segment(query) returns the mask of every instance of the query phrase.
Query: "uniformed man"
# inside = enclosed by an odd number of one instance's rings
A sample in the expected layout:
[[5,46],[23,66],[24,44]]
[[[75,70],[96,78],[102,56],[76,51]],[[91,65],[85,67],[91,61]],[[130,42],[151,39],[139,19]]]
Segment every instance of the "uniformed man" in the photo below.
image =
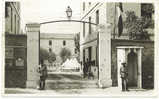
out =
[[128,84],[127,86],[128,80],[128,71],[126,65],[125,61],[124,63],[123,61],[121,68],[120,67],[120,72],[122,83],[122,91],[129,91],[128,88]]
[[38,71],[40,74],[40,81],[39,86],[40,88],[38,89],[43,90],[45,89],[45,81],[47,77],[47,67],[44,63],[42,59],[41,61],[41,66]]

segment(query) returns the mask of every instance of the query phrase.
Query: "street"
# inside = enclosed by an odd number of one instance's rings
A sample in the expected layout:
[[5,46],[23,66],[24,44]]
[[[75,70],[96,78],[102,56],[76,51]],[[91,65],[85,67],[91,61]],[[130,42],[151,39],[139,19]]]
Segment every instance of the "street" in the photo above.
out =
[[[103,88],[105,89],[99,88],[98,89],[97,80],[87,79],[82,78],[82,75],[79,73],[64,73],[60,72],[62,73],[49,73],[48,77],[46,81],[46,85],[45,90],[41,90],[25,88],[5,88],[5,94],[28,94],[49,95],[55,96],[64,95],[92,95],[90,96],[98,95],[100,94],[101,96],[105,95],[109,95],[114,94],[111,96],[116,95],[125,95],[125,96],[134,94],[137,95],[150,95],[153,91],[154,90],[136,89],[130,89],[130,91],[128,92],[121,92],[121,90],[117,87]],[[96,94],[93,94],[94,93]]]

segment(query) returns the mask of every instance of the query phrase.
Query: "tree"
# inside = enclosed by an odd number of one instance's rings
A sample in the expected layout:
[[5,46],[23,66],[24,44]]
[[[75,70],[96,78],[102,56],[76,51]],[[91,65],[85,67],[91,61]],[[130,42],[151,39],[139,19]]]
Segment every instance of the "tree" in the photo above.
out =
[[80,35],[81,34],[77,33],[74,38],[75,46],[77,51],[80,52]]
[[134,11],[127,11],[126,14],[127,15],[126,20],[124,23],[124,27],[126,28],[128,33],[129,33],[129,38],[135,40],[148,40],[150,39],[147,31],[145,31],[147,30],[145,29],[149,27],[151,22],[150,22],[151,20],[144,17],[139,18],[136,16]]
[[63,63],[64,61],[65,63],[66,59],[70,58],[71,54],[71,51],[70,50],[66,48],[62,48],[60,52],[60,56],[62,60]]
[[49,52],[49,58],[48,59],[49,63],[51,63],[55,61],[56,59],[56,54],[53,52]]
[[40,60],[47,60],[49,55],[48,51],[42,48],[40,48]]
[[80,52],[80,33],[77,33],[74,38],[75,45],[75,49],[76,53],[78,56],[76,57],[79,63],[80,59],[80,54],[79,56]]
[[56,54],[52,52],[48,52],[46,49],[40,48],[40,60],[47,60],[51,63],[56,60]]

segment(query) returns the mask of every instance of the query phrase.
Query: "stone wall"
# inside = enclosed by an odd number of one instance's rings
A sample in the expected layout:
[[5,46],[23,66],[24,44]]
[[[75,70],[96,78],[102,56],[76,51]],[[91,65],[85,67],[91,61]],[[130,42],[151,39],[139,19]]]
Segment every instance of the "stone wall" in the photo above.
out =
[[[26,62],[27,56],[27,47],[26,49],[27,41],[27,36],[25,35],[13,35],[9,34],[11,35],[6,35],[5,38],[5,87],[26,87],[27,71],[27,60]],[[23,61],[23,65],[18,66],[17,59],[20,58],[25,61]],[[6,51],[8,50],[12,51],[11,52]],[[6,53],[8,52],[8,54]]]
[[111,68],[112,66],[111,74],[112,82],[113,86],[117,86],[117,80],[118,82],[117,73],[117,51],[116,47],[119,46],[140,46],[144,47],[142,51],[142,87],[145,88],[153,88],[154,86],[154,42],[152,41],[140,41],[124,40],[111,40]]

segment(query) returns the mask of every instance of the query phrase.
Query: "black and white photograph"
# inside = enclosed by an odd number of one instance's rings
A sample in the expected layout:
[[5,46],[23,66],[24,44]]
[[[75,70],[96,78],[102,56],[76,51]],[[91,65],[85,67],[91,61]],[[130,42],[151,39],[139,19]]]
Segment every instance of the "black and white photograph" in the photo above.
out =
[[156,17],[159,12],[157,13],[155,0],[151,2],[136,2],[108,1],[100,2],[102,1],[70,0],[22,0],[16,1],[2,0],[2,33],[1,31],[2,39],[2,55],[1,59],[2,63],[1,66],[2,70],[2,94],[5,96],[21,96],[25,95],[32,96],[46,96],[56,97],[69,96],[76,97],[80,96],[87,97],[115,97],[119,96],[122,97],[131,96],[152,97],[156,95],[157,86],[156,50],[156,25],[159,20],[156,21]]

